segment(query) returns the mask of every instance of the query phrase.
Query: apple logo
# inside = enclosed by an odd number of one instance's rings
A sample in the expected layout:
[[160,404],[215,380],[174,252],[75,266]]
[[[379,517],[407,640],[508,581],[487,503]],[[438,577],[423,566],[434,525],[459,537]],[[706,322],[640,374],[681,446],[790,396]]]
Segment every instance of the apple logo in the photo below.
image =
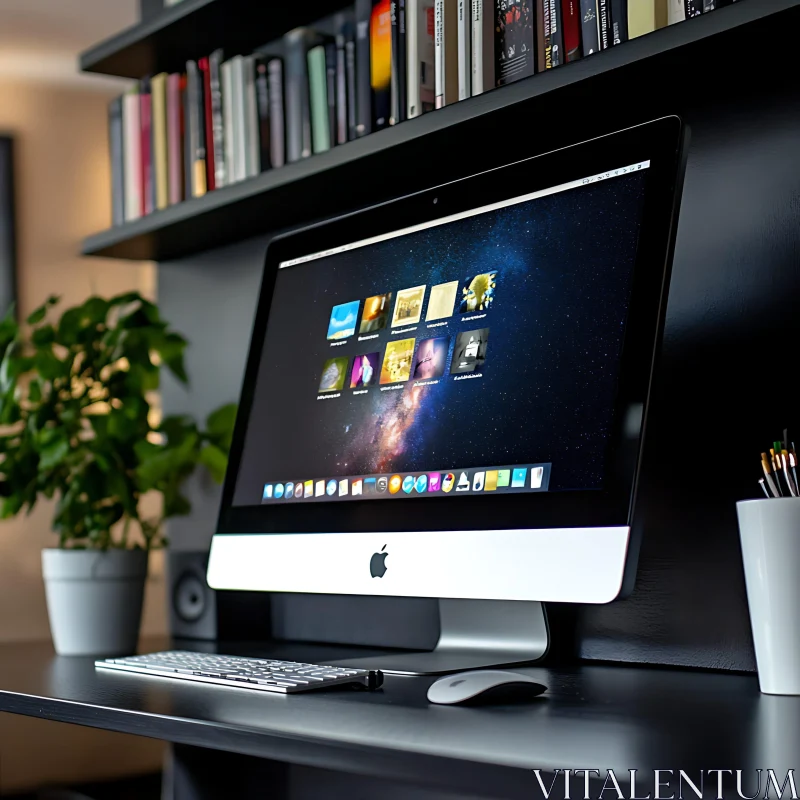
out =
[[385,560],[388,555],[385,551],[386,545],[384,545],[380,552],[373,553],[370,563],[370,571],[372,579],[376,577],[381,578],[384,576],[387,570]]

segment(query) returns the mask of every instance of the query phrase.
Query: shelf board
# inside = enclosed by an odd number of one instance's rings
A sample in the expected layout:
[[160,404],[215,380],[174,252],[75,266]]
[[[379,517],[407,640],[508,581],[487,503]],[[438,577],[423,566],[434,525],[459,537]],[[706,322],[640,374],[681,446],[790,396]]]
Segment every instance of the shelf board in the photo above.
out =
[[168,8],[156,16],[129,28],[82,53],[79,60],[80,68],[84,71],[137,79],[162,72],[184,71],[187,60],[202,57],[221,46],[230,57],[238,53],[247,54],[280,37],[293,28],[310,24],[351,4],[345,0],[306,0],[301,3],[279,3],[260,0],[183,0],[178,4]]
[[[83,243],[82,254],[119,258],[162,261],[189,255],[312,218],[337,213],[347,210],[349,194],[341,186],[351,189],[361,180],[374,182],[380,166],[401,174],[397,159],[411,147],[448,146],[462,124],[483,118],[535,98],[557,99],[559,91],[587,82],[620,69],[619,77],[635,82],[639,67],[646,63],[658,69],[658,57],[669,53],[671,61],[662,68],[675,70],[675,60],[684,56],[683,49],[713,38],[717,54],[729,46],[741,49],[747,37],[742,27],[800,7],[800,0],[742,0],[738,3],[639,38],[581,60],[446,107],[300,161],[179,204],[139,219],[90,236]],[[214,0],[183,0],[193,6]],[[775,16],[774,25],[785,25],[789,20]],[[695,65],[694,73],[702,81],[703,70]],[[724,34],[738,32],[729,42]],[[624,91],[619,90],[620,102],[624,102]],[[713,80],[708,88],[713,98]]]

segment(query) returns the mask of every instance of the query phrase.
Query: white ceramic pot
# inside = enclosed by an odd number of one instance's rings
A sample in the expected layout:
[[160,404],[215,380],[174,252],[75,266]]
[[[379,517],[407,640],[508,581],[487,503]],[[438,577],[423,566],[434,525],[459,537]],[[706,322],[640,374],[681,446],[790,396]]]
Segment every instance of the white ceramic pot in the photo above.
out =
[[148,553],[142,550],[111,550],[107,551],[46,549],[42,553],[43,573],[51,632],[56,652],[60,655],[121,655],[135,653],[138,638],[148,561]]
[[797,573],[800,568],[800,498],[785,497],[738,502],[737,507],[749,609],[761,691],[767,694],[800,695],[800,580]]

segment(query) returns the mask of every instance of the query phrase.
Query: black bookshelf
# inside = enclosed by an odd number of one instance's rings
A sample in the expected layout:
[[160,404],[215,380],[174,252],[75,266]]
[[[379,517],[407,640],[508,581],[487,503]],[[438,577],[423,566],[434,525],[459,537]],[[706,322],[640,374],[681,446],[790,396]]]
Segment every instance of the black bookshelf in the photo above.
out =
[[[637,110],[648,114],[648,97],[659,95],[654,80],[690,80],[707,85],[709,103],[720,90],[729,91],[731,84],[761,80],[753,42],[766,40],[770,31],[786,29],[800,21],[800,0],[741,0],[735,5],[665,28],[581,60],[452,105],[297,162],[88,237],[82,245],[82,254],[128,259],[171,260],[311,219],[338,213],[381,199],[376,183],[389,181],[393,194],[426,186],[413,167],[430,159],[431,149],[459,149],[466,154],[476,136],[486,136],[513,106],[535,117],[540,111],[559,115],[561,106],[577,102],[597,102],[596,95],[603,93],[620,109],[619,120],[635,120]],[[186,0],[157,20],[159,34],[133,36],[133,32],[150,26],[143,25],[89,51],[81,61],[97,64],[99,50],[106,48],[105,64],[130,55],[131,41],[160,50],[169,39],[157,39],[174,25],[181,29],[191,17],[215,6],[227,8],[245,5],[239,0]],[[186,41],[178,51],[193,57],[223,43],[219,34],[212,43],[189,50]],[[160,53],[159,68],[179,68],[177,53]],[[704,73],[704,65],[720,64],[717,76]],[[282,32],[272,13],[272,38]],[[742,71],[730,74],[721,64],[722,60]],[[479,155],[468,163],[472,169],[482,168]],[[111,42],[126,39],[115,55]],[[592,135],[589,124],[581,137]]]

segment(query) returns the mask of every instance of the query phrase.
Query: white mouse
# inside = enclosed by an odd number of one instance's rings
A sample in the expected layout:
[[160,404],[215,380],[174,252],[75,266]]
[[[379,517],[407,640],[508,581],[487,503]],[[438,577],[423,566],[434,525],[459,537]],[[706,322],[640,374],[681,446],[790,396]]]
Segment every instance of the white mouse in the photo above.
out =
[[519,689],[521,695],[533,697],[546,691],[546,687],[540,684],[527,675],[504,670],[474,670],[441,677],[429,687],[427,697],[430,702],[440,704],[459,704],[495,689]]

